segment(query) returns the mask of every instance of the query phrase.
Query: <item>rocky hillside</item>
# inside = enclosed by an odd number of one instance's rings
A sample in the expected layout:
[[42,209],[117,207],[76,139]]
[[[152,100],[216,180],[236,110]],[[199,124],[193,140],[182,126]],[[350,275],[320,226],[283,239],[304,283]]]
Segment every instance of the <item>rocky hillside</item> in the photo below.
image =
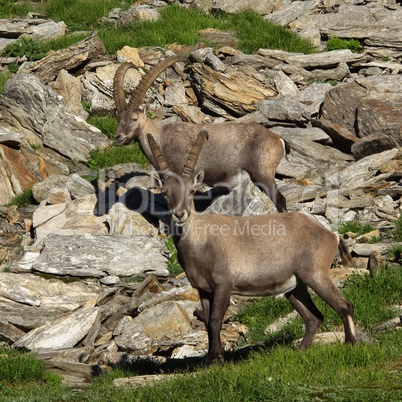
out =
[[[111,142],[102,132],[87,123],[82,99],[91,105],[90,113],[115,113],[111,82],[121,61],[131,60],[138,68],[131,70],[125,83],[127,92],[132,91],[149,68],[167,55],[189,51],[176,46],[167,51],[159,48],[123,48],[114,56],[107,55],[102,41],[94,34],[70,48],[49,54],[38,62],[0,59],[0,65],[15,62],[22,64],[17,74],[7,82],[0,97],[0,205],[7,203],[16,195],[31,187],[37,204],[20,207],[0,207],[0,309],[5,312],[0,321],[0,339],[14,346],[35,351],[59,372],[86,380],[96,368],[128,360],[152,359],[159,364],[171,359],[202,356],[205,352],[206,334],[202,325],[191,314],[199,300],[184,277],[169,278],[167,263],[169,255],[158,221],[151,212],[164,207],[163,201],[150,191],[150,169],[131,164],[119,165],[101,172],[103,181],[95,185],[84,178],[90,173],[85,163],[91,149],[109,147]],[[253,8],[269,20],[292,29],[323,50],[329,37],[357,39],[363,50],[356,54],[347,49],[306,55],[261,48],[256,55],[248,55],[237,50],[232,32],[203,32],[205,38],[216,43],[216,49],[201,46],[191,52],[187,60],[161,74],[143,101],[159,119],[169,122],[181,120],[206,125],[224,121],[257,122],[269,128],[290,143],[292,152],[280,164],[277,173],[277,184],[287,199],[289,210],[303,210],[335,229],[340,223],[356,221],[373,226],[374,233],[348,241],[354,257],[354,268],[347,271],[334,267],[334,279],[342,279],[351,272],[375,268],[388,258],[389,241],[368,242],[370,237],[384,238],[392,232],[401,214],[402,143],[400,110],[402,105],[402,44],[400,36],[401,6],[396,1],[335,1],[319,0],[271,2],[235,1],[186,1],[183,6],[198,6],[208,12],[217,8],[233,13],[242,7]],[[242,177],[231,193],[215,199],[209,208],[220,213],[253,214],[272,212],[271,202],[246,178]],[[23,35],[40,36],[64,35],[63,23],[31,18],[22,20],[0,20],[0,45]],[[151,2],[122,11],[115,10],[108,17],[122,25],[135,18],[157,18],[159,7]],[[228,349],[243,341],[247,330],[231,320],[241,299],[234,299],[223,334]]]

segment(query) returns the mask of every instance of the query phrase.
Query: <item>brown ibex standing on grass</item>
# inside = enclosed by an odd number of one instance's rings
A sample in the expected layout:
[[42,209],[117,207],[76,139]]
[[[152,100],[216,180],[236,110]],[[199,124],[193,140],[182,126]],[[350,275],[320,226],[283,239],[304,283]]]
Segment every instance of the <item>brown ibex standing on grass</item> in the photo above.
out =
[[[204,181],[206,185],[212,186],[229,184],[240,172],[247,172],[253,182],[259,186],[272,200],[280,213],[286,211],[286,199],[277,188],[275,181],[275,171],[285,153],[286,144],[281,138],[260,124],[252,123],[220,123],[208,125],[209,140],[199,156],[197,168],[202,169],[205,173]],[[170,170],[179,174],[185,162],[186,157],[198,135],[207,126],[186,122],[178,122],[167,124],[147,118],[146,112],[138,108],[147,90],[160,73],[182,59],[177,55],[164,60],[149,70],[143,78],[132,95],[128,103],[126,103],[123,84],[125,75],[129,68],[134,66],[129,63],[122,63],[116,72],[114,79],[113,90],[119,124],[115,137],[118,144],[128,144],[133,141],[137,142],[148,159],[155,166],[155,161],[149,146],[146,135],[151,133],[168,162]]]
[[355,344],[355,333],[353,315],[353,305],[343,297],[329,276],[329,271],[338,248],[344,265],[348,264],[351,257],[345,245],[338,235],[328,230],[313,218],[299,212],[281,213],[244,217],[194,213],[193,196],[194,192],[203,179],[204,171],[198,166],[197,161],[208,133],[201,130],[179,175],[170,169],[169,162],[165,159],[152,135],[148,133],[148,139],[159,174],[157,180],[166,199],[173,227],[173,236],[178,253],[178,259],[184,270],[191,285],[199,291],[202,309],[194,312],[204,323],[208,332],[209,346],[207,362],[212,362],[222,356],[222,348],[220,334],[224,315],[229,305],[231,293],[258,296],[276,295],[284,293],[289,301],[305,322],[305,334],[299,348],[305,349],[311,344],[316,333],[323,321],[323,317],[310,296],[307,285],[336,311],[343,321],[345,334],[345,342]]

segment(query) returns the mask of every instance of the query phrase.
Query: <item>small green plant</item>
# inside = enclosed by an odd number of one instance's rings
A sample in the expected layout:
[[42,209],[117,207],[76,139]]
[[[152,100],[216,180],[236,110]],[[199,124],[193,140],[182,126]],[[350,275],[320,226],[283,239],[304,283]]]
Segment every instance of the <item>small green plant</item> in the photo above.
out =
[[13,62],[8,65],[8,69],[11,74],[15,74],[18,71],[19,67],[18,63],[14,62]]
[[336,37],[330,37],[326,43],[326,47],[328,51],[336,50],[341,49],[349,49],[353,52],[358,54],[361,50],[361,46],[359,41],[354,39],[349,39],[349,40]]
[[44,50],[43,46],[40,41],[35,41],[28,37],[22,38],[17,40],[17,41],[7,45],[2,51],[1,54],[4,57],[20,57],[25,56],[30,61],[35,61],[42,58],[47,54]]
[[177,257],[177,252],[172,236],[169,236],[166,241],[166,245],[168,249],[169,253],[169,259],[167,263],[170,276],[174,277],[178,275],[183,272],[183,269],[179,263]]
[[357,237],[359,236],[367,233],[374,230],[374,229],[371,224],[363,224],[357,221],[351,221],[347,222],[342,222],[339,226],[337,231],[341,234],[352,233]]
[[24,191],[20,194],[16,195],[11,201],[4,205],[5,207],[9,207],[15,205],[20,206],[30,204],[34,204],[35,202],[31,189],[29,189]]
[[2,92],[5,84],[12,76],[11,72],[9,73],[0,73],[0,95]]
[[84,110],[89,113],[91,105],[91,103],[89,101],[83,100],[82,99],[81,103],[83,107]]
[[338,81],[334,80],[330,80],[326,81],[326,82],[333,86],[337,86],[338,85]]

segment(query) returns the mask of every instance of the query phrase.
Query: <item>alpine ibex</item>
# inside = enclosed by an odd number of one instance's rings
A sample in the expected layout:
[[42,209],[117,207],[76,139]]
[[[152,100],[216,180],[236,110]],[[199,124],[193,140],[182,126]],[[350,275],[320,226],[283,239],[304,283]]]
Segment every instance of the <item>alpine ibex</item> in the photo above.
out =
[[[275,181],[275,171],[283,156],[288,151],[287,144],[278,136],[260,124],[252,123],[220,123],[208,125],[209,140],[199,157],[197,169],[205,171],[204,183],[210,186],[224,185],[228,184],[241,172],[247,172],[253,182],[259,186],[272,200],[280,213],[286,211],[286,199],[277,188]],[[128,144],[133,141],[137,142],[150,162],[155,166],[155,161],[146,138],[147,133],[151,133],[164,155],[172,171],[178,174],[182,171],[186,156],[200,131],[205,129],[205,125],[183,122],[178,122],[167,124],[147,118],[146,112],[139,108],[141,101],[147,90],[162,71],[183,59],[177,55],[164,60],[152,68],[148,72],[142,79],[127,104],[123,84],[126,73],[133,65],[129,63],[122,63],[117,70],[114,78],[113,91],[119,125],[115,135],[116,142],[120,144]]]
[[299,212],[269,214],[256,216],[242,217],[210,214],[197,214],[193,208],[193,193],[203,179],[203,170],[196,171],[197,160],[208,134],[206,131],[200,131],[180,175],[173,172],[152,135],[148,133],[148,139],[159,173],[157,180],[166,199],[171,216],[175,243],[178,253],[178,259],[184,270],[191,285],[199,291],[202,309],[196,310],[195,315],[203,321],[208,332],[209,344],[207,362],[212,362],[222,356],[222,348],[220,334],[224,315],[229,305],[231,294],[258,296],[276,295],[284,293],[289,301],[305,322],[305,334],[299,348],[305,349],[311,344],[316,333],[323,321],[323,316],[315,305],[308,291],[307,285],[336,311],[343,321],[345,334],[345,342],[355,344],[355,333],[353,315],[353,305],[343,297],[330,278],[329,270],[338,249],[344,266],[350,262],[351,257],[345,245],[338,235],[328,230],[313,218]]

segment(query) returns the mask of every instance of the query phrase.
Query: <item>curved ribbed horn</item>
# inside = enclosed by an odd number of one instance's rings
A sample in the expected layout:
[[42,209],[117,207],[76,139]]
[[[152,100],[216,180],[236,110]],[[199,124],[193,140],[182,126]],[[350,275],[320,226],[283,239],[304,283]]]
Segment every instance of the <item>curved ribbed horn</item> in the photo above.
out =
[[156,167],[158,171],[162,171],[169,170],[169,166],[161,152],[158,145],[154,139],[153,135],[149,133],[147,135],[147,139],[149,144],[157,166]]
[[192,175],[198,159],[200,153],[204,143],[208,138],[208,133],[206,130],[202,130],[198,135],[196,141],[193,145],[182,172],[182,175],[187,176],[191,176]]
[[129,110],[132,110],[139,107],[147,91],[158,76],[165,70],[169,67],[175,64],[176,62],[185,60],[185,56],[171,56],[161,61],[156,65],[151,68],[143,77],[133,93],[131,97],[127,106]]
[[113,95],[116,107],[117,118],[119,115],[127,106],[125,98],[124,85],[124,79],[127,72],[130,68],[135,68],[134,64],[129,62],[123,62],[118,68],[114,76],[113,83]]

